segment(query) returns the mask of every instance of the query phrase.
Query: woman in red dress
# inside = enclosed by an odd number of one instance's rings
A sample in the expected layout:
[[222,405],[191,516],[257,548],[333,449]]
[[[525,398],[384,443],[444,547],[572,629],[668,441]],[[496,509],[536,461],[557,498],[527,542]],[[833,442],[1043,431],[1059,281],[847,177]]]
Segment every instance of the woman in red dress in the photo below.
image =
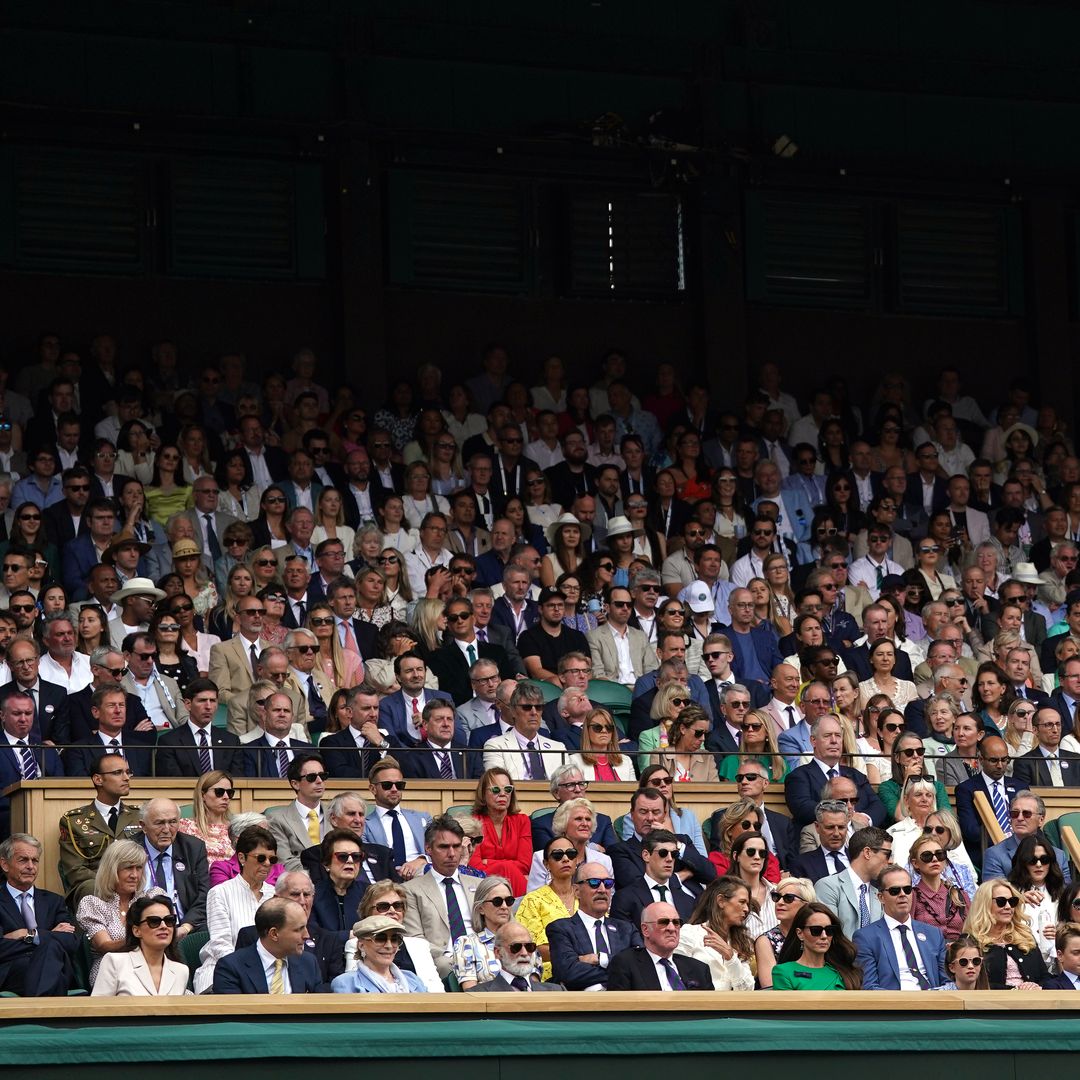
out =
[[530,818],[526,815],[518,812],[513,784],[507,773],[499,769],[489,769],[484,772],[477,785],[472,812],[482,826],[482,839],[475,845],[468,865],[489,875],[501,875],[509,881],[515,897],[523,896],[527,890],[527,880],[533,853]]

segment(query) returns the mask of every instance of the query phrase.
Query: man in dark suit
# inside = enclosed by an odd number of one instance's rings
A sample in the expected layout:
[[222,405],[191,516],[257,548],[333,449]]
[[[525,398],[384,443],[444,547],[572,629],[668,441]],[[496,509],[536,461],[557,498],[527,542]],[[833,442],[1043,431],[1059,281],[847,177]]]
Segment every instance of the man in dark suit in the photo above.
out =
[[540,618],[539,605],[529,595],[531,580],[529,573],[523,568],[512,566],[503,573],[504,594],[495,599],[491,610],[490,625],[505,628],[511,635],[515,642],[521,633],[535,625]]
[[[612,861],[614,876],[619,889],[642,878],[646,871],[642,850],[643,839],[667,817],[668,799],[656,788],[647,788],[635,792],[631,797],[630,816],[634,831],[630,839],[618,842],[607,849],[607,853]],[[686,834],[674,834],[681,852],[675,861],[674,872],[689,871],[691,876],[683,883],[688,886],[704,887],[718,875],[712,863],[700,854]]]
[[228,731],[211,727],[218,704],[217,687],[211,680],[199,678],[189,683],[183,691],[184,702],[189,714],[189,722],[182,727],[165,732],[158,741],[156,774],[160,777],[197,777],[213,769],[220,769],[236,776],[247,776],[247,758],[238,736]]
[[1055,943],[1060,974],[1042,983],[1043,990],[1080,990],[1080,931],[1073,926],[1067,924],[1059,927],[1056,934]]
[[1026,781],[1030,787],[1054,787],[1063,788],[1080,787],[1080,753],[1061,749],[1062,721],[1056,709],[1046,706],[1037,710],[1032,720],[1033,730],[1037,743],[1035,747],[1015,760],[1013,774],[1017,779]]
[[614,881],[599,863],[585,863],[575,868],[574,889],[578,904],[578,911],[573,917],[556,920],[548,925],[547,932],[554,981],[561,983],[568,990],[586,990],[594,986],[606,986],[611,959],[626,949],[642,944],[637,926],[609,916]]
[[550,483],[553,500],[561,506],[569,508],[579,494],[595,495],[596,491],[596,468],[587,462],[588,448],[585,438],[577,428],[571,428],[560,437],[564,460],[544,470]]
[[427,702],[422,714],[423,731],[426,737],[413,749],[399,754],[404,777],[444,780],[462,780],[470,778],[467,760],[467,743],[455,737],[456,713],[451,703],[437,699]]
[[57,746],[63,746],[71,741],[70,714],[66,688],[39,678],[39,649],[33,641],[17,639],[9,646],[7,659],[12,675],[11,681],[0,687],[0,704],[11,694],[17,691],[30,692],[34,703],[34,710],[31,737],[34,743],[49,742]]
[[689,881],[685,886],[674,872],[675,861],[679,855],[678,843],[674,834],[664,829],[655,829],[642,839],[641,848],[645,871],[642,877],[619,887],[612,904],[612,914],[633,926],[640,925],[642,911],[649,905],[658,901],[674,904],[684,922],[689,920],[702,890],[701,886]]
[[288,474],[288,456],[278,447],[265,445],[265,430],[261,421],[257,416],[243,416],[239,422],[239,431],[242,448],[248,456],[253,481],[262,488],[271,483],[276,483],[285,480]]
[[65,774],[72,776],[91,776],[98,758],[105,752],[119,754],[125,758],[133,776],[148,777],[153,775],[156,739],[149,721],[147,731],[133,731],[128,729],[126,721],[127,692],[114,681],[94,690],[91,700],[90,711],[93,729],[80,744],[68,746],[63,752]]
[[[1050,695],[1050,705],[1057,710],[1062,720],[1062,737],[1073,732],[1077,708],[1080,703],[1080,657],[1072,657],[1059,666],[1060,685]],[[1046,670],[1054,670],[1053,665]]]
[[[351,581],[339,580],[331,586],[326,598],[336,617],[335,631],[343,648],[352,648],[353,640],[360,656],[365,661],[376,657],[378,649],[378,630],[373,623],[363,621],[354,617],[356,606],[356,591]],[[349,629],[352,634],[352,640],[349,639]]]
[[429,667],[438,680],[440,689],[451,696],[456,706],[463,704],[472,697],[469,670],[479,658],[489,659],[497,664],[501,678],[513,678],[514,672],[505,651],[496,645],[479,641],[474,626],[471,600],[463,597],[451,599],[446,606],[447,630],[443,644],[431,657]]
[[273,692],[266,702],[261,720],[262,732],[259,737],[245,744],[245,776],[287,779],[288,767],[297,751],[314,749],[311,743],[289,737],[294,718],[292,700],[286,692]]
[[[804,877],[815,883],[826,877],[842,872],[849,866],[846,847],[851,831],[851,814],[849,804],[834,798],[823,798],[816,809],[815,832],[819,843],[811,850],[795,855],[787,862],[782,864],[791,876]],[[851,783],[845,778],[838,778],[830,783]]]
[[[870,664],[869,647],[878,640],[887,636],[887,623],[888,615],[884,607],[878,604],[869,604],[863,610],[863,630],[867,639],[865,644],[846,649],[839,650],[847,668],[856,672],[861,682],[872,677],[872,672]],[[896,661],[893,673],[896,678],[914,681],[911,663],[907,653],[894,642]]]
[[[789,816],[767,808],[765,804],[765,794],[769,786],[768,771],[765,764],[752,758],[744,758],[735,779],[738,798],[751,800],[764,816],[765,824],[762,831],[770,850],[776,857],[781,866],[787,868],[790,859],[798,852],[797,837],[792,820]],[[722,806],[712,814],[710,821],[711,849],[716,850],[720,840],[720,822],[727,808]]]
[[[948,481],[937,473],[939,454],[932,442],[924,442],[916,448],[917,471],[908,476],[906,489],[904,495],[904,505],[912,511],[933,514],[949,506]],[[927,493],[929,493],[929,508],[927,504]]]
[[157,798],[149,801],[141,811],[141,826],[148,858],[144,888],[158,886],[175,899],[180,920],[178,937],[206,928],[206,897],[209,886],[209,871],[205,843],[196,837],[179,833],[180,811],[176,803],[169,799]]
[[535,969],[534,955],[537,947],[530,930],[513,918],[496,930],[493,942],[493,953],[500,967],[493,977],[468,988],[468,992],[478,993],[539,992],[561,992],[565,989],[554,981],[544,983],[540,981]]
[[393,444],[391,434],[385,429],[374,427],[369,430],[367,448],[370,461],[370,482],[373,487],[381,489],[378,497],[380,502],[390,494],[404,492],[405,469],[403,464],[391,460]]
[[259,944],[272,961],[266,965],[256,945],[246,946],[219,960],[214,969],[213,988],[216,994],[242,993],[251,994],[317,993],[322,989],[320,975],[316,961],[306,951],[308,915],[303,906],[295,901],[274,897],[264,902],[255,912],[255,927]]
[[1029,788],[1028,782],[1016,777],[1005,777],[1005,771],[1012,762],[1007,746],[1000,737],[986,735],[978,745],[980,773],[957,785],[954,790],[955,803],[964,845],[976,867],[981,866],[984,834],[981,820],[975,808],[974,797],[977,792],[982,792],[990,802],[1006,835],[1012,831],[1008,814],[1009,805],[1014,795]]
[[75,920],[67,909],[61,896],[35,887],[42,851],[41,843],[29,834],[17,833],[0,843],[0,867],[6,882],[0,888],[0,989],[26,997],[64,996],[71,987],[73,969],[72,959],[78,947]]
[[64,470],[61,476],[64,499],[47,507],[42,513],[42,523],[50,539],[60,552],[78,537],[85,535],[89,530],[88,506],[91,492],[91,474],[85,466],[75,466]]
[[609,968],[607,986],[609,990],[648,990],[657,991],[710,990],[714,988],[710,970],[705,963],[674,953],[679,941],[679,914],[671,904],[653,903],[642,912],[641,932],[644,946],[629,948],[613,957]]
[[[326,811],[331,829],[347,829],[354,833],[361,842],[362,856],[359,877],[366,880],[369,885],[382,880],[399,881],[399,877],[393,865],[393,856],[390,847],[362,839],[366,822],[366,812],[363,797],[355,792],[346,792],[334,797]],[[316,884],[327,876],[322,860],[321,844],[310,846],[301,852],[300,859],[302,867]]]
[[948,979],[945,963],[945,940],[937,926],[911,919],[913,898],[910,876],[906,870],[895,865],[884,870],[880,874],[878,895],[884,913],[882,918],[854,932],[853,940],[857,950],[857,960],[863,971],[863,988],[869,990],[927,990],[942,986]]
[[[35,746],[31,731],[33,716],[32,700],[28,695],[17,693],[8,696],[0,708],[0,790],[20,781],[65,776],[64,769],[56,749]],[[0,799],[0,836],[7,836],[10,829],[10,799],[3,795]]]
[[349,690],[347,701],[351,711],[349,725],[340,731],[324,737],[320,740],[319,751],[329,774],[336,779],[351,778],[366,778],[371,769],[387,750],[401,746],[397,737],[389,732],[388,727],[379,725],[380,707],[378,693],[365,683]]
[[[450,695],[444,691],[426,689],[427,665],[418,652],[410,651],[397,656],[394,661],[394,670],[401,690],[381,699],[378,712],[379,727],[386,730],[403,746],[415,745],[420,739],[420,719],[426,702],[432,699],[440,699],[452,702]],[[464,739],[465,734],[463,728],[458,734],[459,739]]]
[[[92,702],[94,691],[104,686],[121,686],[120,680],[126,667],[122,653],[111,650],[106,646],[91,655],[92,683],[65,698],[69,727],[69,741],[72,746],[88,741],[90,736],[99,727],[92,713]],[[125,733],[150,730],[145,724],[148,720],[144,706],[137,695],[125,692]],[[10,683],[0,689],[0,696],[14,684]]]
[[796,825],[800,828],[814,821],[816,809],[826,780],[835,775],[845,776],[856,784],[858,795],[854,810],[866,814],[874,825],[881,826],[886,818],[886,810],[863,773],[847,766],[840,765],[842,750],[842,738],[840,722],[834,716],[826,715],[815,721],[810,735],[813,760],[795,769],[785,779],[785,799]]

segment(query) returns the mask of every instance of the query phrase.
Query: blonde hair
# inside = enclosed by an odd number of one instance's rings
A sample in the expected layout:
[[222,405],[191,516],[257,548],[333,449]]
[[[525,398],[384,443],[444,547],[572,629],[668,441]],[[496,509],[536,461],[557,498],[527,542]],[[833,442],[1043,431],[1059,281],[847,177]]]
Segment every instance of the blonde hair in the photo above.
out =
[[776,891],[781,892],[785,890],[798,892],[804,901],[808,903],[817,901],[816,892],[813,883],[810,879],[790,876],[783,876],[774,887]]
[[407,913],[410,900],[407,893],[401,884],[393,882],[387,878],[372,884],[364,893],[357,910],[357,916],[360,921],[375,914],[375,904],[391,893],[398,895],[405,904]]
[[1019,708],[1026,706],[1030,707],[1034,704],[1025,698],[1017,698],[1010,706],[1006,716],[1002,737],[1013,754],[1019,753],[1023,742],[1023,734],[1032,734],[1030,730],[1026,733],[1019,731],[1013,722],[1015,711]]
[[740,753],[750,755],[760,763],[768,765],[772,777],[779,780],[783,777],[786,765],[784,758],[780,755],[774,729],[772,716],[764,710],[754,709],[749,712],[747,718],[753,717],[762,723],[766,748],[765,752],[755,755],[752,751],[748,751],[745,744],[746,736],[745,729],[741,734],[739,744]]
[[134,866],[141,870],[145,869],[148,859],[147,851],[143,845],[132,840],[116,840],[107,847],[95,874],[93,889],[94,895],[105,901],[112,901],[117,895],[118,874],[123,869]]
[[[335,619],[335,625],[331,627],[331,633],[329,639],[335,686],[340,689],[345,688],[345,682],[346,678],[343,648],[340,643],[336,622],[336,617],[330,605],[323,599],[310,604],[305,622],[305,629],[314,634],[314,630],[311,624],[311,620],[315,612],[320,611],[326,612]],[[320,662],[317,658],[316,662],[321,670],[323,670]]]
[[983,882],[977,889],[962,932],[971,936],[984,948],[999,941],[991,933],[995,923],[993,916],[993,893],[996,888],[1004,889],[1019,902],[1012,912],[1012,920],[1009,929],[1000,940],[1017,946],[1026,952],[1037,949],[1037,942],[1031,931],[1030,921],[1024,912],[1022,898],[1018,890],[1005,878],[996,878]]
[[445,608],[445,603],[441,599],[425,597],[418,600],[410,621],[410,626],[419,637],[421,642],[431,653],[437,650],[440,644],[439,633],[437,623]]
[[728,836],[730,831],[750,814],[754,814],[757,818],[759,825],[755,828],[760,832],[760,825],[763,820],[763,813],[755,803],[748,799],[738,799],[724,811],[719,823],[719,837],[714,837],[714,841],[725,855],[730,855],[731,846],[734,836]]
[[936,805],[937,792],[934,780],[925,774],[920,774],[908,778],[904,783],[896,812],[898,821],[908,819],[911,815],[906,802],[908,795],[922,788],[927,789],[934,797]]
[[[197,779],[194,790],[192,804],[192,816],[199,834],[202,838],[206,839],[209,823],[203,797],[210,788],[222,780],[227,780],[235,787],[232,775],[222,770],[214,770],[203,775]],[[234,816],[230,813],[226,813],[226,823]]]
[[959,847],[962,841],[962,834],[957,819],[950,810],[935,810],[926,818],[929,825],[932,819],[937,818],[943,826],[947,828],[950,834],[947,849],[951,851]]
[[595,765],[598,756],[593,745],[593,741],[589,728],[589,722],[597,718],[608,721],[612,725],[611,740],[616,749],[608,750],[600,750],[606,757],[609,764],[615,768],[623,762],[623,756],[618,750],[619,730],[613,716],[608,710],[601,708],[596,708],[587,713],[583,723],[580,740],[580,755],[582,760],[588,764]]
[[667,720],[672,698],[679,696],[689,699],[691,695],[689,688],[685,683],[677,682],[672,682],[658,689],[650,709],[650,718],[662,723]]
[[551,830],[554,837],[559,838],[564,837],[568,821],[576,809],[585,808],[592,816],[595,828],[596,812],[594,806],[587,798],[579,797],[565,801],[556,809],[551,821]]

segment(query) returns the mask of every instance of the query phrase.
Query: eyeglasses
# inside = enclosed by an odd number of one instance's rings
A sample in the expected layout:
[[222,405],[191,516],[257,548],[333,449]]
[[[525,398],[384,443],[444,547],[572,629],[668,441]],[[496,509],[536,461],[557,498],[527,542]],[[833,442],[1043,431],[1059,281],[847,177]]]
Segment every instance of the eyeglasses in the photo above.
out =
[[723,651],[702,652],[703,659],[707,660],[715,660],[727,655],[733,655],[732,653]]
[[[1011,759],[1006,756],[1001,757],[983,757],[983,761],[989,764],[1003,765],[1007,765]],[[1030,812],[1027,812],[1027,816],[1030,816]]]
[[614,571],[614,564],[610,562],[603,562],[598,564],[600,569],[610,572]]
[[121,679],[128,674],[128,669],[126,666],[121,668],[112,668],[106,667],[105,669],[112,678],[116,679]]
[[964,602],[962,599],[956,598],[943,599],[943,603],[949,606],[962,606]]
[[399,913],[403,913],[406,909],[406,905],[405,901],[397,900],[399,901],[380,901],[375,903],[374,907],[376,912],[380,914],[384,914],[392,910]]
[[969,967],[976,969],[980,968],[983,963],[982,957],[974,957],[972,958],[964,957],[955,959],[955,962],[960,968],[965,969]]
[[396,565],[399,561],[398,556],[380,556],[376,558],[376,563],[380,565]]
[[652,925],[664,928],[668,927],[679,928],[684,924],[682,918],[673,918],[661,917],[652,921]]
[[167,927],[172,928],[177,925],[177,917],[174,915],[158,916],[160,915],[150,915],[139,921],[138,925],[146,925],[151,929],[157,929],[164,925]]
[[276,865],[279,861],[277,855],[269,855],[262,853],[250,853],[246,857],[252,859],[260,865],[267,864],[271,866]]
[[906,757],[923,757],[925,754],[925,748],[920,746],[921,747],[912,747],[904,748],[899,751],[900,755]]
[[782,901],[788,904],[795,902],[797,900],[804,900],[804,897],[793,893],[781,893],[776,890],[771,890],[770,895],[774,904],[778,903]]
[[396,947],[400,947],[404,938],[403,934],[399,932],[389,931],[380,931],[370,935],[370,940],[378,944],[389,944]]
[[518,710],[529,712],[542,712],[544,707],[543,703],[522,703],[512,707]]
[[333,617],[311,617],[309,620],[311,626],[328,626],[333,625],[334,621]]
[[250,608],[238,610],[240,615],[257,616],[261,616],[265,613],[265,609],[261,607],[257,609],[255,609],[248,607]]
[[506,794],[507,795],[512,795],[515,789],[513,785],[507,785],[503,786],[492,786],[490,789],[490,793],[494,795]]
[[760,773],[761,772],[749,773],[742,772],[735,775],[734,779],[737,783],[750,782],[765,779],[764,774]]
[[882,889],[881,892],[886,893],[892,897],[896,897],[902,895],[910,895],[913,891],[913,886],[909,884],[904,886],[893,886]]
[[834,937],[836,930],[836,926],[831,925],[808,925],[803,928],[811,937],[818,938],[823,936],[830,937]]
[[902,732],[906,730],[906,725],[902,723],[890,723],[888,722],[883,725],[885,731],[892,732]]
[[671,703],[676,706],[681,706],[685,707],[691,703],[691,699],[683,697],[675,697],[671,699]]
[[1001,909],[1007,907],[1015,909],[1019,903],[1019,898],[1014,896],[1006,897],[994,897],[993,899],[995,906]]
[[603,878],[589,877],[581,880],[579,884],[587,885],[593,889],[603,888],[607,890],[611,890],[615,883],[613,878]]
[[517,955],[524,951],[531,955],[537,951],[537,945],[531,941],[525,942],[516,942],[510,943],[505,946],[512,954]]
[[575,848],[569,848],[565,849],[551,849],[547,858],[561,861],[575,859],[578,854]]
[[570,790],[587,790],[590,782],[585,780],[581,780],[564,782],[557,786],[561,788],[564,787]]
[[195,611],[193,604],[183,604],[172,607],[172,615],[177,615]]
[[154,661],[158,656],[158,651],[148,652],[140,652],[135,650],[132,655],[133,655],[141,660],[147,660]]
[[123,768],[119,769],[111,770],[101,772],[100,775],[107,776],[122,776],[131,777],[133,774],[131,770],[127,768]]
[[1051,856],[1046,854],[1042,855],[1034,855],[1029,858],[1026,865],[1033,866],[1037,865],[1046,866],[1051,864],[1053,860]]
[[350,863],[354,862],[359,863],[362,861],[362,854],[358,851],[354,852],[351,851],[347,852],[334,852],[333,856],[336,861],[343,863]]
[[260,699],[255,699],[255,704],[260,707],[265,707],[269,701],[272,695],[268,695]]
[[1019,819],[1028,820],[1035,816],[1036,812],[1032,810],[1016,809],[1009,809],[1009,817],[1014,820]]
[[302,774],[299,778],[308,783],[313,783],[317,781],[321,781],[325,782],[329,777],[328,772],[319,771]]
[[376,785],[384,791],[389,791],[394,789],[401,790],[405,790],[408,781],[402,780],[398,781],[378,781]]
[[208,790],[212,794],[218,798],[233,798],[234,792],[232,788],[215,787]]
[[928,825],[923,826],[923,834],[927,835],[931,834],[939,836],[948,835],[949,831],[946,827],[939,825],[936,826]]
[[299,645],[290,647],[292,651],[296,651],[306,655],[314,654],[318,652],[318,646],[310,645]]
[[918,856],[919,863],[928,864],[934,862],[945,862],[947,857],[945,850],[938,849],[920,852]]

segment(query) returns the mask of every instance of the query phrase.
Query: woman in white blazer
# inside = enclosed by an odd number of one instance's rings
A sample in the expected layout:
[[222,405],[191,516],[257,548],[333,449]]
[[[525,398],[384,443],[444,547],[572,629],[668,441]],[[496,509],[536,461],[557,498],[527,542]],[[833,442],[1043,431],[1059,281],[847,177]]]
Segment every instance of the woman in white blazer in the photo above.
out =
[[178,960],[176,945],[177,918],[171,901],[168,897],[156,896],[137,899],[129,909],[126,921],[126,951],[107,953],[103,956],[92,991],[92,996],[179,996],[188,993],[189,972],[187,965]]
[[[580,768],[584,779],[591,781],[636,781],[636,773],[632,760],[619,751],[619,732],[611,713],[605,709],[595,708],[586,713],[580,732],[580,752],[568,755],[566,761]],[[578,703],[572,702],[570,706],[573,710]],[[583,704],[587,707],[588,698]]]

